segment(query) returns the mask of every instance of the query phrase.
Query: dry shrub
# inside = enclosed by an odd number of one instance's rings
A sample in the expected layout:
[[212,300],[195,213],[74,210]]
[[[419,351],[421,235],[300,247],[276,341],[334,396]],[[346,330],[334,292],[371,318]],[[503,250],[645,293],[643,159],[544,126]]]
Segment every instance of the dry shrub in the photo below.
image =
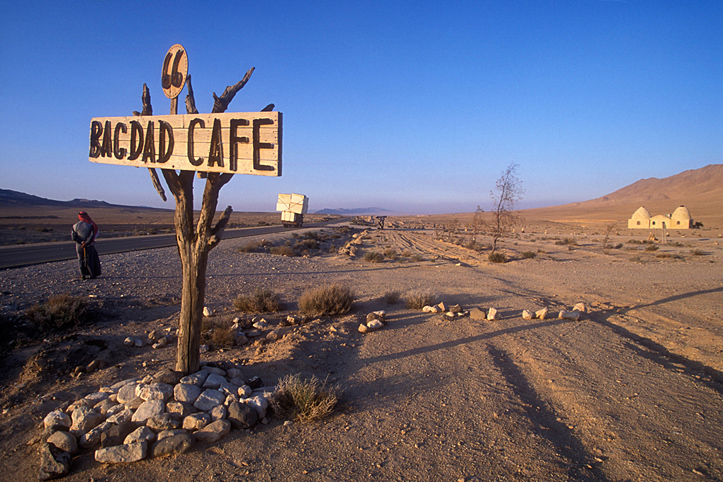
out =
[[332,412],[338,401],[339,395],[339,386],[328,386],[327,381],[322,382],[314,376],[304,381],[298,373],[297,375],[288,375],[279,380],[276,391],[271,401],[271,405],[274,411],[279,417],[304,423],[312,422],[323,418]]
[[531,259],[536,257],[536,253],[532,251],[525,251],[521,253],[521,256],[526,259]]
[[254,294],[249,296],[243,295],[239,295],[234,301],[234,307],[238,310],[247,313],[255,313],[276,312],[280,310],[281,306],[280,300],[278,295],[269,289],[263,288],[257,288]]
[[384,298],[387,304],[396,304],[399,300],[401,296],[401,292],[396,290],[392,290],[394,291],[388,291],[385,293]]
[[497,251],[492,251],[494,252],[490,252],[488,256],[488,260],[493,263],[504,263],[507,261],[507,257],[504,253]]
[[392,260],[396,260],[398,258],[398,254],[396,250],[392,248],[388,248],[383,253],[385,257]]
[[569,237],[567,237],[557,241],[556,240],[555,245],[561,245],[576,246],[577,242],[575,238]]
[[421,255],[417,254],[415,254],[409,257],[410,261],[416,262],[420,262],[424,260],[424,259]]
[[651,244],[645,247],[645,251],[649,251],[651,252],[656,251],[660,248],[657,245]]
[[238,252],[246,252],[246,253],[263,251],[272,244],[264,239],[259,241],[252,241],[238,248]]
[[354,296],[350,288],[337,284],[318,287],[305,292],[301,297],[299,304],[301,312],[309,316],[334,315],[343,314],[350,311],[354,298]]
[[384,255],[378,252],[374,251],[370,251],[365,254],[363,259],[367,262],[374,263],[379,263],[384,261]]
[[285,246],[272,246],[269,251],[271,254],[287,256],[291,257],[296,256],[296,252],[293,247],[284,245]]
[[699,249],[693,249],[692,251],[691,249],[691,254],[695,256],[701,256],[705,255],[705,252],[703,250]]
[[70,295],[68,293],[50,297],[46,302],[35,305],[26,311],[26,316],[28,320],[42,330],[52,330],[69,327],[85,322],[89,316],[89,311],[87,301],[83,298]]
[[234,339],[235,331],[233,328],[233,323],[230,321],[216,322],[210,339],[215,347],[232,347],[234,344]]
[[405,301],[405,305],[407,309],[421,309],[425,306],[434,304],[435,298],[434,294],[428,291],[419,290],[410,292],[406,297]]

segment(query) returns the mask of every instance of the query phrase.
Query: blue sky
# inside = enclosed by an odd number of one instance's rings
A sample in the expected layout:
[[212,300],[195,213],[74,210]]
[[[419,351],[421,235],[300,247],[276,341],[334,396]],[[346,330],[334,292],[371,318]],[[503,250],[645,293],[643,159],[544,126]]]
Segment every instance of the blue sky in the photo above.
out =
[[[197,107],[201,113],[212,110],[212,95],[239,81],[250,66],[257,70],[229,107],[229,112],[257,111],[271,102],[284,114],[283,177],[237,176],[222,189],[218,207],[232,205],[235,211],[274,211],[278,192],[298,192],[310,196],[310,210],[374,206],[410,213],[463,212],[490,206],[489,193],[505,166],[516,162],[525,191],[520,207],[534,207],[594,199],[646,177],[664,177],[723,160],[723,0],[546,0],[408,1],[138,2],[134,1],[0,2],[0,187],[61,200],[86,197],[115,203],[174,208],[172,198],[164,204],[153,188],[146,169],[90,163],[87,155],[90,118],[127,115],[139,109],[143,82],[149,85],[155,114],[168,114],[170,102],[161,92],[160,73],[165,52],[177,42],[187,49]],[[200,199],[204,182],[196,180],[196,197]]]

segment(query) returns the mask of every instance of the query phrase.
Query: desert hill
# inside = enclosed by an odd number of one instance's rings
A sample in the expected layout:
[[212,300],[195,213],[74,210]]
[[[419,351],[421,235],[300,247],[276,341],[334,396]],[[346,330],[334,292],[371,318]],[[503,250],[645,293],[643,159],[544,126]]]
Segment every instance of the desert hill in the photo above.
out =
[[723,164],[712,164],[701,168],[687,171],[665,178],[649,178],[640,180],[605,196],[587,201],[557,206],[524,210],[519,213],[526,219],[577,223],[581,224],[605,222],[625,223],[635,210],[643,205],[653,214],[670,214],[677,206],[684,205],[689,209],[694,220],[703,222],[706,227],[723,227]]

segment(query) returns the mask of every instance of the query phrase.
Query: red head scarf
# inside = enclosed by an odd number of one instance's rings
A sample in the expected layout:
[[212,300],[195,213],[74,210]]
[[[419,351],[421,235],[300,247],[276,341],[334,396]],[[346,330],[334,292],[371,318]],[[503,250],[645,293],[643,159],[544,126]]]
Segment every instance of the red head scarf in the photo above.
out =
[[96,224],[90,217],[87,212],[83,211],[79,211],[78,216],[79,220],[88,223],[92,225],[93,229],[93,240],[97,234],[99,230],[98,226]]

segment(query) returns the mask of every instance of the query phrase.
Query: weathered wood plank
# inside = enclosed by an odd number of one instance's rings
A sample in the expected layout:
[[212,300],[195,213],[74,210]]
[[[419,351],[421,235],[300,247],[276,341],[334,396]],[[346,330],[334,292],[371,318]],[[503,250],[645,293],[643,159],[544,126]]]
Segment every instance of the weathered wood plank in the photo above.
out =
[[206,172],[276,176],[281,176],[282,113],[278,112],[253,112],[245,113],[192,114],[145,117],[99,117],[91,120],[89,160],[93,162],[140,167],[158,167],[166,169]]

